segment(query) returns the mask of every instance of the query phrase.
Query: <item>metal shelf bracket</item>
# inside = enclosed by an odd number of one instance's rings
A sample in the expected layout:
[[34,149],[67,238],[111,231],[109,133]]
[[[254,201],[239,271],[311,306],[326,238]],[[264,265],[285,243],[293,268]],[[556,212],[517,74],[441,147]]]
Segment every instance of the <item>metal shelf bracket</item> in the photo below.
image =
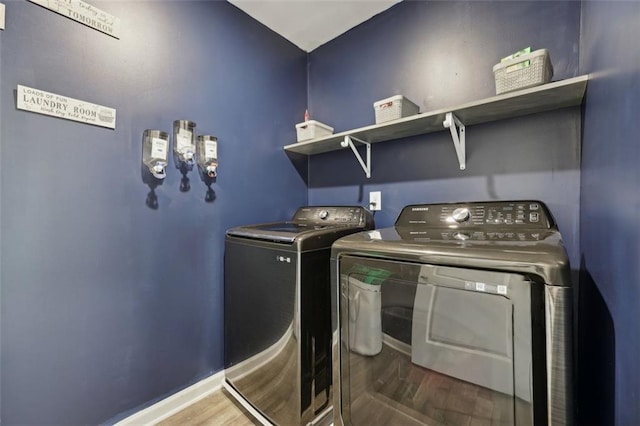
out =
[[460,167],[460,170],[466,170],[466,160],[465,137],[465,125],[458,119],[456,115],[451,112],[448,112],[443,123],[444,127],[450,130],[455,150],[457,154]]
[[[371,178],[371,144],[362,140],[349,136],[345,136],[343,141],[341,142],[341,146],[345,148],[350,147],[357,159],[365,173],[367,178]],[[366,165],[362,158],[362,157],[354,145],[353,141],[356,141],[360,143],[365,145],[366,149]]]

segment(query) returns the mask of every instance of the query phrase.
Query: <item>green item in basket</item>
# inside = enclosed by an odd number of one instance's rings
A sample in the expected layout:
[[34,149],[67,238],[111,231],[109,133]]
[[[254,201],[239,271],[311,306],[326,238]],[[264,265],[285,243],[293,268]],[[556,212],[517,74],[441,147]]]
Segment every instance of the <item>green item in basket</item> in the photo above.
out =
[[525,60],[512,65],[511,65],[506,68],[506,72],[508,73],[529,67],[531,65],[531,61],[529,60]]
[[516,58],[525,54],[531,53],[531,47],[527,47],[501,59],[501,62]]
[[374,285],[380,285],[388,278],[392,275],[392,272],[379,268],[374,268],[362,265],[357,264],[351,269],[350,274],[356,274],[362,276],[362,281],[367,284]]

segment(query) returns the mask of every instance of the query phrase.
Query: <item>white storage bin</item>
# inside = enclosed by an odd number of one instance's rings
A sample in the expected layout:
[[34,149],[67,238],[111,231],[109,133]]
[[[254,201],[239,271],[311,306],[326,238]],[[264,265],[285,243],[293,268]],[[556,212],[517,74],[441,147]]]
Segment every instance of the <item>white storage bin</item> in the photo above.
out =
[[553,69],[547,48],[539,50],[510,59],[504,61],[494,66],[493,71],[495,76],[496,94],[499,94],[525,88],[532,87],[550,82],[553,75]]
[[327,125],[317,121],[313,120],[309,120],[298,124],[296,124],[297,140],[299,142],[319,138],[333,134],[333,128]]
[[375,113],[375,120],[377,124],[417,114],[419,111],[419,107],[415,104],[401,95],[397,95],[392,97],[378,101],[373,104]]

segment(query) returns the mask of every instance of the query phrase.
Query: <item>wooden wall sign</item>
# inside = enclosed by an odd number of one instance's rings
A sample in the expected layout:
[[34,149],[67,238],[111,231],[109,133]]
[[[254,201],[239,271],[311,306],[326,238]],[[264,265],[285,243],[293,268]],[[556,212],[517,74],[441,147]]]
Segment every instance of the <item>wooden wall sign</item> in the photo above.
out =
[[87,3],[80,0],[28,0],[31,2],[95,29],[113,37],[119,39],[120,35],[120,19],[101,10]]
[[18,109],[85,123],[108,128],[115,129],[116,119],[116,110],[112,108],[99,105],[63,96],[24,86],[18,84],[17,89],[17,107]]

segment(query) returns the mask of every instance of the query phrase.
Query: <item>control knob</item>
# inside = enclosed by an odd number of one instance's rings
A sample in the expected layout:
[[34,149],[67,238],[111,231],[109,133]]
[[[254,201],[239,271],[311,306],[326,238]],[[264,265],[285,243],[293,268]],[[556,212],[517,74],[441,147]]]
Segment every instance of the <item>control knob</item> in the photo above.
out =
[[463,208],[457,208],[453,211],[452,216],[453,219],[458,223],[460,223],[468,221],[471,215],[469,209],[465,207],[461,207]]
[[323,220],[326,220],[329,214],[327,210],[321,210],[318,215],[319,215],[319,218]]
[[453,235],[454,238],[458,240],[465,241],[471,238],[471,237],[468,233],[462,232],[455,232]]

